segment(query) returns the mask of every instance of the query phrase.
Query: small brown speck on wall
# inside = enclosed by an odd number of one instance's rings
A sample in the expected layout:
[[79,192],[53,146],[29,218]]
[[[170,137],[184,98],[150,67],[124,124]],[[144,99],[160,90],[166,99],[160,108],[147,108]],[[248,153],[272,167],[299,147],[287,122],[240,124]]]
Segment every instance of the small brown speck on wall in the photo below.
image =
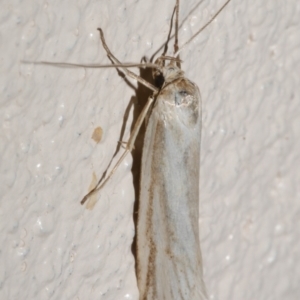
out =
[[92,135],[92,139],[97,143],[99,143],[101,141],[103,133],[103,130],[100,126],[95,128],[93,133]]

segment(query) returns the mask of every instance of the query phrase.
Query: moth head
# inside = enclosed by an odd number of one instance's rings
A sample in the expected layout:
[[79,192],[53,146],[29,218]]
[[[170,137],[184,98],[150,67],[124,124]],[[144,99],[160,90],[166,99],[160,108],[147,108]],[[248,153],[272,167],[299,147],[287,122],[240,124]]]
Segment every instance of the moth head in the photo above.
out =
[[184,76],[184,72],[175,64],[169,63],[171,64],[169,64],[163,68],[162,72],[164,79],[165,83],[168,83],[176,79],[180,78]]
[[[179,57],[165,56],[163,55],[161,56],[155,60],[155,65],[158,67],[154,69],[152,73],[156,86],[160,88],[164,85],[165,82],[169,82],[184,75],[184,73],[180,68],[180,61]],[[170,62],[166,65],[165,61],[167,60]]]

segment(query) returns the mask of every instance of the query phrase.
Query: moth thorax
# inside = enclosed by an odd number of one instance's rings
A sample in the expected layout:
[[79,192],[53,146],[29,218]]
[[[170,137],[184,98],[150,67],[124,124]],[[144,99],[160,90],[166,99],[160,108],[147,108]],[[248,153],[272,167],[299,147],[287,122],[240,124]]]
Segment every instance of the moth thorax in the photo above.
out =
[[162,74],[165,82],[167,83],[172,81],[176,79],[184,76],[184,72],[178,67],[174,64],[170,63],[169,65],[164,67],[162,71]]

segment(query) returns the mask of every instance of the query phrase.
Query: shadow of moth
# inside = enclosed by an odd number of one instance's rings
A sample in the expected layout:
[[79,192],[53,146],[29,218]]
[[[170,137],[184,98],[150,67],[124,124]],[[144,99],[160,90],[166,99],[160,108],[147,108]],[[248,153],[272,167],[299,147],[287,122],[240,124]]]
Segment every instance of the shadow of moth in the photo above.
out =
[[[200,247],[198,222],[199,216],[199,179],[201,124],[201,99],[199,89],[196,84],[186,78],[180,67],[179,52],[187,45],[206,27],[211,23],[230,1],[226,1],[209,22],[195,33],[179,50],[178,45],[178,28],[179,0],[177,0],[174,10],[170,28],[169,37],[171,33],[174,15],[176,16],[175,25],[174,56],[166,56],[166,47],[164,52],[154,63],[130,64],[122,64],[111,52],[106,44],[102,30],[99,29],[103,46],[113,65],[80,65],[61,63],[40,63],[61,66],[78,66],[102,68],[109,67],[121,68],[127,76],[136,80],[153,91],[153,95],[149,98],[134,127],[124,152],[110,173],[104,180],[100,180],[97,184],[82,200],[82,204],[93,194],[102,188],[111,177],[128,153],[132,151],[136,137],[144,120],[148,116],[142,156],[142,166],[140,184],[140,201],[138,214],[137,235],[137,281],[141,300],[198,300],[207,299],[202,272],[202,263]],[[130,67],[148,67],[154,69],[154,76],[163,79],[163,83],[158,87],[153,85],[129,70]]]

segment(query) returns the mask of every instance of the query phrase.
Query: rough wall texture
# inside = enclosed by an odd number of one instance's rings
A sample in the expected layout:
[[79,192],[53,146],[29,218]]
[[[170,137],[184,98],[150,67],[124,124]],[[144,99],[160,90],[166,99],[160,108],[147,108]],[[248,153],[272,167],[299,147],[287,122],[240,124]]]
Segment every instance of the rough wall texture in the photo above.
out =
[[[0,134],[0,231],[0,299],[138,299],[131,244],[134,234],[133,215],[134,191],[131,170],[132,157],[129,155],[108,184],[97,197],[98,202],[92,211],[85,209],[79,203],[93,180],[93,172],[98,179],[106,168],[117,146],[118,140],[127,140],[137,100],[134,81],[131,86],[113,69],[60,68],[43,65],[21,64],[21,60],[37,61],[41,60],[82,63],[110,63],[100,43],[97,27],[102,27],[113,53],[123,62],[140,61],[144,55],[150,57],[165,41],[174,1],[119,0],[9,1],[0,1],[0,59],[1,63]],[[201,204],[200,219],[204,272],[210,300],[296,300],[300,294],[300,246],[299,242],[300,196],[299,142],[300,138],[300,36],[299,1],[250,0],[240,1],[233,0],[222,13],[181,55],[186,75],[200,86],[203,104],[203,129],[201,163]],[[222,5],[223,1],[204,1],[187,19],[180,33],[180,42],[187,40]],[[181,18],[186,16],[198,1],[181,1]],[[99,126],[104,130],[102,140],[97,144],[91,137],[94,129]]]

